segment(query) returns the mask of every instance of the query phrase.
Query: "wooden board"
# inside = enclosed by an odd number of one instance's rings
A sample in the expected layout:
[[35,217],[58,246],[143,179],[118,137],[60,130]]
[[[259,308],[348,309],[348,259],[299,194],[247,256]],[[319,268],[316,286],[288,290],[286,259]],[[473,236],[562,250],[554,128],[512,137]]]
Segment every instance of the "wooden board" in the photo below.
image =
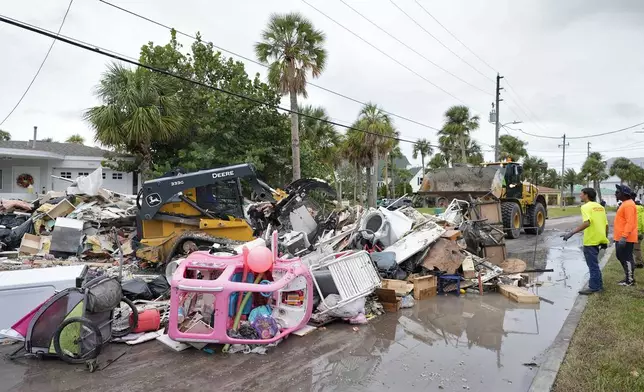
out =
[[405,296],[413,290],[414,290],[414,285],[410,283],[401,280],[387,279],[382,279],[382,288],[387,289],[391,289],[395,290],[397,296]]
[[436,276],[430,275],[429,276],[415,277],[410,279],[413,284],[413,293],[414,299],[419,300],[427,299],[436,295],[437,293],[437,280]]
[[500,293],[507,297],[516,302],[521,303],[529,303],[536,304],[540,303],[540,298],[527,290],[516,286],[508,285],[498,285]]
[[504,273],[511,274],[521,273],[525,271],[527,267],[526,262],[520,259],[514,258],[509,258],[504,261],[499,265],[504,271]]
[[442,238],[448,239],[454,241],[461,237],[461,231],[459,230],[447,230],[446,232],[441,235],[441,239]]
[[400,308],[401,304],[401,300],[396,296],[396,291],[392,289],[377,288],[375,292],[377,295],[379,300],[383,306],[384,310],[387,312],[397,312]]

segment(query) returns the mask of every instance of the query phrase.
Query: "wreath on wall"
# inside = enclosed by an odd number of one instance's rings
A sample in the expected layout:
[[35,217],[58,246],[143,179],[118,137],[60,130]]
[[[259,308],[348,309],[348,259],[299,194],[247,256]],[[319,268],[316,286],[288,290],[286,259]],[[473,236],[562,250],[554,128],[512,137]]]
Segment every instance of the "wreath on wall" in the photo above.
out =
[[19,187],[24,188],[28,188],[29,186],[34,184],[34,179],[32,175],[25,173],[23,173],[17,177],[16,183]]

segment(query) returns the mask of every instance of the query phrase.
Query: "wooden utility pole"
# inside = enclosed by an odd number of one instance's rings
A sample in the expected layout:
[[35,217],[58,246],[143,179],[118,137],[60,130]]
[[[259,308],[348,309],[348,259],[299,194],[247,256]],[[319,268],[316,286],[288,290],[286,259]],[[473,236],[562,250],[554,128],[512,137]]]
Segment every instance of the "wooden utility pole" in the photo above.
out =
[[496,82],[496,97],[495,104],[496,108],[495,129],[495,148],[494,161],[497,162],[499,161],[499,144],[500,124],[501,126],[500,117],[500,107],[499,103],[503,100],[500,97],[500,92],[504,88],[500,87],[500,82],[503,77],[497,73]]
[[564,192],[565,188],[564,180],[565,166],[565,156],[566,146],[570,144],[568,143],[567,145],[566,140],[566,136],[564,133],[563,138],[563,143],[557,147],[563,147],[562,161],[561,178],[561,206],[565,207],[565,196]]

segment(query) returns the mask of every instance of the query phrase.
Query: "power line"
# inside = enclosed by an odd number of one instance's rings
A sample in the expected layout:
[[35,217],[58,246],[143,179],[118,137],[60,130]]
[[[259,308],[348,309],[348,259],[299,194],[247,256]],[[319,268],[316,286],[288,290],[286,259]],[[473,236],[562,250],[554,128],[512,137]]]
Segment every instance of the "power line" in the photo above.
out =
[[[567,139],[572,140],[584,139],[596,137],[604,136],[621,132],[629,130],[639,126],[644,125],[644,121],[621,129],[583,136],[567,137]],[[517,129],[506,127],[514,131],[518,131],[529,136],[540,138],[551,139],[561,139],[561,137],[541,135],[534,134],[526,132],[521,129]]]
[[[268,103],[259,99],[217,87],[161,69],[133,60],[111,51],[106,51],[99,48],[94,45],[88,44],[72,38],[65,37],[42,28],[33,26],[23,22],[1,15],[0,16],[0,22],[12,25],[35,33],[41,35],[46,36],[73,46],[127,63],[150,70],[150,71],[172,77],[187,82],[240,98],[271,108],[294,114],[339,127],[364,133],[408,143],[414,143],[417,141],[398,137],[384,135],[325,119],[316,117],[277,105]],[[433,144],[432,147],[440,147]]]
[[[196,36],[184,32],[171,27],[167,25],[132,11],[104,0],[99,0],[100,2],[119,10],[146,21],[169,30],[174,30],[179,34],[191,39],[197,40]],[[225,52],[242,59],[265,68],[269,68],[267,65],[248,57],[229,50],[217,45],[211,41],[204,41],[220,51]],[[307,82],[307,84],[314,87],[340,97],[365,106],[367,103],[338,92],[332,90],[312,82]],[[427,128],[437,131],[441,129],[420,122],[399,114],[384,110],[381,111],[399,119]]]
[[492,95],[490,92],[486,91],[471,83],[463,79],[446,69],[437,64],[398,38],[368,18],[360,12],[343,0],[338,0],[361,17],[378,29],[383,32],[396,41],[417,55],[444,72],[450,75],[458,80],[483,93],[488,95]]
[[441,45],[467,65],[481,75],[491,81],[493,81],[491,78],[483,73],[452,50],[439,39],[432,34],[400,7],[392,0],[388,0],[405,15],[428,35],[438,42]]
[[337,25],[356,37],[382,54],[399,65],[415,75],[426,82],[458,101],[466,105],[467,105],[464,101],[454,95],[423,76],[395,58],[354,32],[337,21],[322,11],[306,1],[307,0],[302,0],[305,4],[312,8],[325,17],[333,22]]
[[473,55],[484,64],[493,71],[497,72],[494,67],[489,64],[479,56],[463,42],[457,37],[435,17],[423,6],[416,0],[414,0],[419,7],[428,15],[441,27],[451,36],[470,52]]
[[[31,88],[42,69],[51,52],[56,41],[56,39],[54,39],[51,44],[37,71],[30,82],[25,90],[17,102],[11,110],[4,119],[0,122],[0,126],[2,126],[10,116],[11,116],[21,103]],[[59,35],[64,25],[74,0],[70,0],[68,6],[58,29],[57,35]]]

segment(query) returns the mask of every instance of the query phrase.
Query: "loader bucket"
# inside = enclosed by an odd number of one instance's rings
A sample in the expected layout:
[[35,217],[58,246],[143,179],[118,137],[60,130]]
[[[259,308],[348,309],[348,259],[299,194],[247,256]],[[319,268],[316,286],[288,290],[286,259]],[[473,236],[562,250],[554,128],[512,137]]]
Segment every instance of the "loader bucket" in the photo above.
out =
[[423,180],[419,193],[447,197],[459,197],[464,198],[470,195],[475,198],[490,194],[500,199],[502,195],[504,168],[500,166],[496,166],[459,167],[436,169],[426,174]]

